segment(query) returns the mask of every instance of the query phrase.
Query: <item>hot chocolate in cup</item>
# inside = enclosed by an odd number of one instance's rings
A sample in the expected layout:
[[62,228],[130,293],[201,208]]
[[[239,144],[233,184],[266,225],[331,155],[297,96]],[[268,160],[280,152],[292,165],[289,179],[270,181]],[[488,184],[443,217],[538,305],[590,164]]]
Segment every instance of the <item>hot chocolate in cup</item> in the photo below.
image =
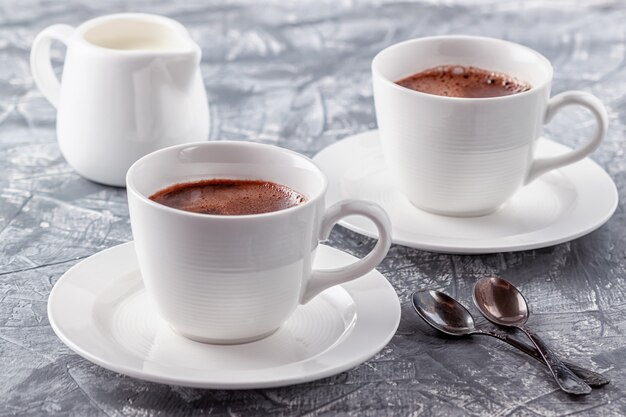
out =
[[[397,187],[416,207],[437,214],[455,216],[475,216],[488,214],[500,208],[522,187],[547,172],[578,161],[593,152],[599,145],[607,129],[607,113],[601,102],[590,94],[579,91],[568,91],[549,98],[553,69],[548,59],[530,48],[504,40],[469,36],[437,36],[410,40],[393,45],[378,53],[372,63],[374,95],[380,139],[386,163]],[[535,146],[543,127],[559,109],[569,105],[578,105],[587,108],[596,120],[596,129],[592,136],[579,147],[563,155],[547,158],[535,158]],[[419,81],[428,81],[424,73],[437,70],[445,72],[446,68],[450,71],[459,68],[464,71],[485,71],[499,80],[509,80],[528,87],[509,94],[490,94],[495,90],[487,88],[482,95],[463,94],[462,86],[454,85],[454,77],[448,74],[448,87],[460,89],[461,94],[444,94],[444,89],[423,92],[399,84],[413,76]]]

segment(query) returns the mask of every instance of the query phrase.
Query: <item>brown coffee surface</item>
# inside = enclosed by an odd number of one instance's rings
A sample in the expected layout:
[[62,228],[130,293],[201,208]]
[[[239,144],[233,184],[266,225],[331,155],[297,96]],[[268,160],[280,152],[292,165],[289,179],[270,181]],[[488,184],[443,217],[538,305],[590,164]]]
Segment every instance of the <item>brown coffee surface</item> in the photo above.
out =
[[427,69],[395,82],[399,85],[417,91],[440,96],[470,98],[485,98],[511,95],[530,90],[531,86],[527,83],[516,79],[508,75],[470,66],[446,65]]
[[218,215],[244,215],[266,213],[286,209],[303,203],[307,200],[303,195],[286,186],[267,181],[256,180],[210,179],[196,182],[176,184],[161,190],[150,196],[151,200],[172,208],[198,213]]

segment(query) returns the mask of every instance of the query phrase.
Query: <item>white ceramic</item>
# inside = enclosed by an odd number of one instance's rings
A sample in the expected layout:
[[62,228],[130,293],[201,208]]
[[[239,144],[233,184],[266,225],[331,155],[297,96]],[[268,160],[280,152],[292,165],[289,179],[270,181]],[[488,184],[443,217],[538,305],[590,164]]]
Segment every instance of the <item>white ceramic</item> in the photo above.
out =
[[[32,74],[36,84],[43,94],[57,110],[57,133],[60,149],[67,162],[81,175],[91,180],[109,185],[124,186],[126,171],[138,158],[157,149],[177,144],[207,140],[209,130],[209,118],[207,98],[199,68],[201,50],[182,25],[168,18],[145,14],[126,13],[100,17],[87,21],[76,28],[60,23],[44,29],[34,40],[30,57]],[[54,39],[64,44],[67,49],[61,84],[57,79],[50,62],[50,46]]]
[[[496,39],[466,36],[441,36],[410,40],[390,46],[379,53],[372,62],[373,84],[377,118],[384,154],[396,186],[418,207],[431,212],[454,216],[474,216],[487,214],[498,209],[523,186],[549,171],[578,161],[595,150],[604,136],[607,126],[607,113],[601,102],[590,94],[578,91],[568,91],[549,98],[553,70],[548,60],[538,53],[524,46]],[[494,98],[459,98],[430,95],[399,86],[395,81],[429,68],[452,64],[477,67],[506,74],[530,83],[532,87],[528,92]],[[558,157],[538,158],[535,154],[536,141],[540,136],[543,124],[550,121],[558,110],[569,105],[580,105],[590,110],[596,122],[596,131],[582,146]]]
[[[145,291],[132,242],[101,252],[77,264],[61,277],[51,292],[48,304],[48,316],[52,327],[60,339],[75,352],[87,359],[108,369],[138,378],[163,383],[205,388],[226,389],[262,388],[300,383],[333,375],[352,368],[372,357],[386,345],[397,329],[400,318],[400,304],[393,288],[379,272],[371,271],[360,279],[329,289],[306,305],[299,306],[279,331],[260,341],[238,345],[214,345],[195,342],[177,335],[159,316],[151,299]],[[337,268],[354,261],[354,257],[335,249],[320,244],[315,262],[317,268]]]
[[[177,332],[192,339],[212,343],[240,343],[262,338],[273,333],[284,323],[300,304],[305,304],[325,289],[362,276],[376,267],[385,256],[391,243],[389,218],[380,207],[372,203],[350,200],[340,202],[325,209],[326,177],[308,157],[279,147],[247,142],[228,142],[224,141],[181,145],[157,151],[138,160],[127,172],[127,185],[131,224],[139,263],[148,292],[155,300],[160,313]],[[254,215],[225,216],[193,213],[164,206],[147,198],[157,191],[174,184],[209,178],[260,179],[285,185],[305,195],[306,202],[284,210]],[[379,242],[367,256],[351,265],[331,270],[312,270],[311,266],[319,240],[326,239],[335,223],[347,215],[360,215],[372,221],[378,231]]]
[[[313,158],[329,179],[329,188],[327,194],[327,205],[348,198],[355,198],[373,201],[382,206],[391,218],[393,243],[430,251],[467,254],[517,251],[545,247],[568,241],[584,235],[598,228],[609,219],[617,207],[618,194],[614,183],[604,170],[588,158],[573,164],[548,173],[520,190],[497,212],[482,217],[453,217],[436,215],[416,208],[393,184],[393,180],[383,157],[378,131],[370,131],[341,140],[323,150]],[[537,157],[549,158],[568,154],[572,149],[545,139],[537,141]],[[368,222],[356,217],[349,217],[339,222],[342,226],[372,237],[376,236],[375,230]]]

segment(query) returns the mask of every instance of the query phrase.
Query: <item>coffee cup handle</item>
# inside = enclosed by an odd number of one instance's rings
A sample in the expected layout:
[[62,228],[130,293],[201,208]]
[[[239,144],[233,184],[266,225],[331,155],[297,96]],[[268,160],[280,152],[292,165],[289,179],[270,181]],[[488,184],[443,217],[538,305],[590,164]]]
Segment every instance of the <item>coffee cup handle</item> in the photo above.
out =
[[37,86],[49,102],[56,108],[58,105],[60,93],[60,83],[54,72],[50,57],[51,44],[53,40],[57,40],[63,43],[67,46],[70,37],[74,30],[71,26],[63,24],[56,24],[45,29],[36,36],[31,49],[30,60],[31,70],[33,78]]
[[525,182],[527,184],[551,170],[571,164],[580,160],[587,156],[597,149],[605,135],[608,125],[608,117],[607,112],[604,106],[598,98],[588,93],[580,91],[567,91],[551,98],[548,104],[545,115],[544,123],[548,123],[561,108],[571,105],[579,105],[589,109],[596,119],[597,125],[596,129],[591,139],[576,149],[561,155],[545,158],[537,158],[533,161]]
[[391,224],[389,218],[384,210],[376,204],[364,201],[350,200],[345,200],[328,208],[322,221],[320,232],[320,240],[327,240],[334,225],[342,218],[351,215],[361,215],[371,220],[376,226],[378,233],[378,241],[372,251],[363,258],[349,265],[339,268],[324,270],[313,270],[301,298],[300,303],[305,304],[327,288],[359,278],[374,269],[385,257],[391,245]]

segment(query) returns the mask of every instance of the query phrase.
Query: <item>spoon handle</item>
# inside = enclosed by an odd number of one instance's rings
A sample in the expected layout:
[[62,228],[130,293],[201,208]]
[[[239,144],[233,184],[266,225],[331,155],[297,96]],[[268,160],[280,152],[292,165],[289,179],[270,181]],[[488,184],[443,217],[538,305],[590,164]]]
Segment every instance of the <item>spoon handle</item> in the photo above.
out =
[[557,383],[562,390],[568,393],[578,395],[588,394],[592,391],[590,387],[573,373],[535,333],[526,326],[519,326],[518,328],[524,332],[529,338],[543,358],[545,362],[548,366]]
[[[492,330],[480,329],[476,334],[484,335],[493,337],[507,343],[513,347],[527,354],[545,365],[547,365],[541,355],[536,348],[514,338],[505,333]],[[610,380],[601,374],[587,369],[573,363],[566,361],[562,361],[569,369],[591,387],[600,387],[608,384]]]
[[566,365],[572,372],[580,378],[588,385],[593,388],[601,387],[610,383],[610,379],[599,373],[590,370],[568,361],[563,360],[562,363]]

